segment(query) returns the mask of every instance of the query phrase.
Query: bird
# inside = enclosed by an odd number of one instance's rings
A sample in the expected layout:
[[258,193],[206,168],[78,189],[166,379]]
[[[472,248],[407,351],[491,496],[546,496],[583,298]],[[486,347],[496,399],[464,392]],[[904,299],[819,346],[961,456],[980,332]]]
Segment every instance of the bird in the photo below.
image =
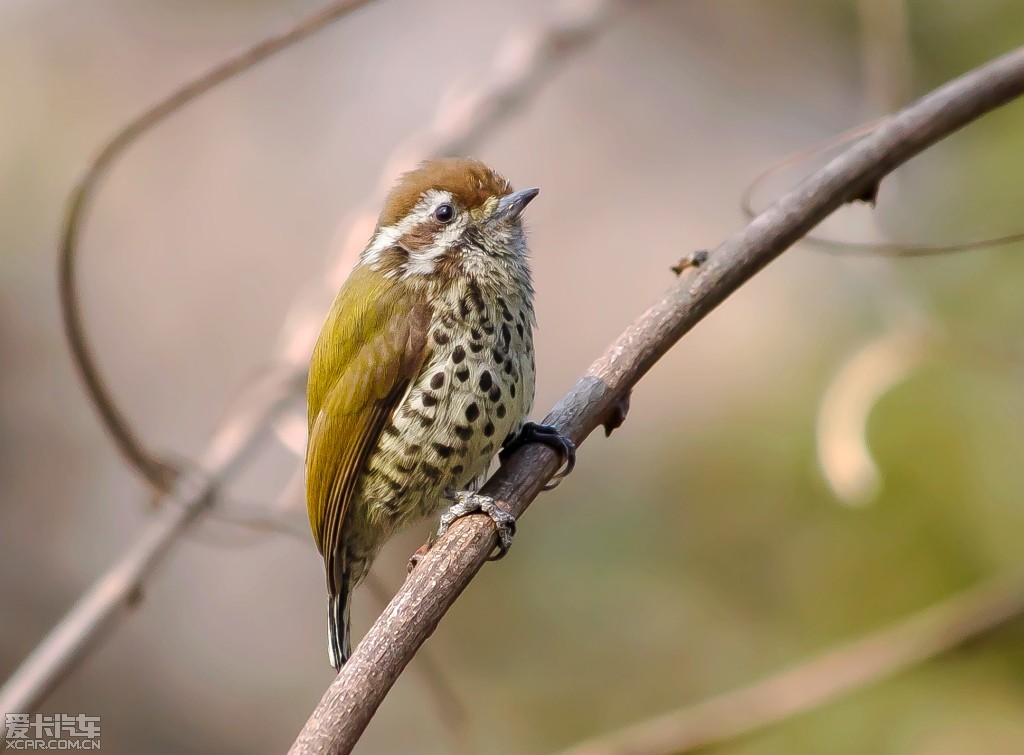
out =
[[514,191],[509,181],[482,162],[471,158],[430,159],[401,176],[385,199],[373,234],[337,295],[312,352],[307,386],[308,434],[305,475],[308,514],[314,540],[324,562],[328,596],[328,646],[330,665],[339,670],[352,653],[350,620],[352,591],[365,577],[380,548],[395,533],[419,520],[445,510],[433,541],[459,517],[481,511],[493,520],[499,535],[499,557],[509,550],[516,519],[478,490],[496,454],[503,460],[523,444],[538,442],[554,448],[563,463],[558,478],[572,471],[576,447],[554,427],[527,421],[534,399],[536,374],[534,355],[534,292],[521,213],[540,191],[536,188]]

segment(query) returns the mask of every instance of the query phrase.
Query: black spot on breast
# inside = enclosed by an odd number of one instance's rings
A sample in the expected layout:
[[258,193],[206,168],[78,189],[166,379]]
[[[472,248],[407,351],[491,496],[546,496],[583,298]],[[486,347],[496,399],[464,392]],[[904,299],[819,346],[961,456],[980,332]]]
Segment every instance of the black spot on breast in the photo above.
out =
[[384,431],[386,435],[393,437],[400,437],[401,433],[398,429],[394,424],[388,424]]
[[479,340],[482,336],[481,332],[475,328],[471,328],[470,335],[472,340]]
[[457,477],[464,473],[465,469],[463,465],[459,464],[453,467],[451,471],[453,477]]
[[471,402],[467,407],[465,411],[465,415],[468,422],[473,422],[479,417],[480,411],[478,406],[476,402]]
[[423,462],[421,465],[421,469],[424,475],[429,479],[433,481],[439,480],[441,476],[441,469],[427,462]]
[[501,311],[502,317],[505,321],[509,322],[513,322],[513,317],[504,299],[499,298],[497,303]]
[[498,402],[501,398],[502,394],[500,386],[494,385],[489,394],[489,398],[491,402]]
[[438,400],[437,396],[431,393],[425,392],[422,395],[422,402],[425,407],[432,407],[438,405]]
[[489,320],[485,320],[480,324],[485,334],[492,335],[495,331],[495,327]]
[[449,334],[439,329],[433,332],[433,338],[435,342],[439,345],[445,345],[449,343],[450,339]]
[[515,383],[512,383],[509,388],[510,396],[515,399],[517,393],[517,389]]
[[464,319],[469,317],[470,311],[467,300],[463,299],[460,303],[460,316]]
[[455,434],[462,440],[467,441],[473,436],[473,431],[472,427],[459,425],[455,425],[454,430]]
[[524,327],[522,323],[517,323],[516,327],[517,333],[521,339],[524,335]]
[[464,382],[468,380],[470,373],[468,367],[463,366],[457,370],[456,375],[457,379],[461,382]]
[[488,421],[485,426],[483,430],[485,436],[490,437],[494,435],[495,428],[492,422]]
[[504,365],[503,370],[506,374],[511,376],[514,371],[514,363],[510,360]]
[[390,488],[393,493],[399,493],[402,489],[402,485],[387,474],[382,472],[378,472],[380,479]]
[[501,338],[503,343],[507,346],[511,343],[511,333],[507,324],[503,324],[501,328]]
[[438,372],[433,375],[430,382],[430,387],[433,389],[440,389],[444,385],[445,377],[444,372]]
[[454,450],[452,446],[445,444],[436,442],[432,444],[433,448],[441,458],[449,458],[452,454]]
[[413,456],[421,452],[423,447],[417,443],[411,443],[405,446],[404,453],[407,455]]
[[465,349],[460,345],[454,348],[452,352],[452,359],[453,363],[458,364],[464,361],[466,354]]
[[494,443],[489,441],[481,450],[482,455],[488,455],[494,452]]
[[496,364],[500,365],[505,362],[505,353],[501,350],[497,348],[492,348],[492,357]]
[[485,305],[481,289],[479,285],[475,280],[471,280],[469,287],[469,298],[477,312],[483,314],[485,311]]
[[408,475],[413,472],[413,468],[400,463],[395,463],[395,469],[402,474]]
[[471,342],[469,346],[471,353],[478,353],[482,350],[483,346],[480,342]]
[[499,419],[503,419],[507,413],[507,409],[504,403],[502,403],[497,406],[496,411],[496,415]]
[[492,383],[492,378],[491,374],[488,370],[484,370],[481,374],[479,380],[479,385],[481,390],[485,392],[491,389]]

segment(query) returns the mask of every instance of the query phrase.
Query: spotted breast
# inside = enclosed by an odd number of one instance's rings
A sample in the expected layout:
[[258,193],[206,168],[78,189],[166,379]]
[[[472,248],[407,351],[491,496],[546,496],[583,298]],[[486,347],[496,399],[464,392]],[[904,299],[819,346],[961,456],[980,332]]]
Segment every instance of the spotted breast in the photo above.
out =
[[428,337],[430,354],[382,434],[377,448],[370,457],[357,494],[361,504],[353,507],[353,513],[367,517],[367,526],[353,528],[371,535],[362,542],[348,542],[350,565],[356,580],[383,542],[407,523],[438,512],[446,507],[445,492],[474,488],[505,441],[516,433],[531,410],[536,383],[532,336],[533,312],[529,302],[518,296],[500,293],[472,283],[457,287],[436,305]]

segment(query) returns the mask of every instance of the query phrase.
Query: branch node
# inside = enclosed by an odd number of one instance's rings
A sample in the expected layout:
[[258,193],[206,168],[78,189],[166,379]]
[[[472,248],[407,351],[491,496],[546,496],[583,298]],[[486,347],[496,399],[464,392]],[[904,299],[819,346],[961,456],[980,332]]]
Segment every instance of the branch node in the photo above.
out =
[[703,265],[709,259],[709,250],[702,249],[694,251],[680,258],[678,262],[670,268],[678,277],[688,270],[696,269]]
[[866,184],[848,200],[850,204],[857,201],[868,204],[872,207],[876,207],[878,195],[880,188],[881,179],[876,179]]
[[129,610],[133,610],[141,604],[144,598],[144,591],[141,585],[135,585],[130,589],[125,598],[125,605]]
[[624,395],[619,398],[614,402],[601,422],[605,432],[605,437],[609,437],[613,431],[621,427],[625,420],[629,411],[631,396],[631,391],[627,391]]

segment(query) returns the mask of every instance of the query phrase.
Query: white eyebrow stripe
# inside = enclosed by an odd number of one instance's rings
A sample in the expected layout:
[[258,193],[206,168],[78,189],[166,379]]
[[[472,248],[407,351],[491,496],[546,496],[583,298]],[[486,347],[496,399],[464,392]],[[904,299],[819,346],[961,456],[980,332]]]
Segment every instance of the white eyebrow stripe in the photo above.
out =
[[430,212],[433,212],[434,209],[441,204],[454,201],[451,193],[447,191],[436,189],[429,189],[424,194],[421,202],[417,204],[417,208],[425,201],[430,207]]
[[373,266],[378,263],[382,254],[388,249],[395,245],[400,238],[430,217],[439,205],[448,202],[452,202],[453,198],[451,192],[435,189],[427,190],[411,211],[396,224],[380,228],[362,253],[360,258],[362,263]]

